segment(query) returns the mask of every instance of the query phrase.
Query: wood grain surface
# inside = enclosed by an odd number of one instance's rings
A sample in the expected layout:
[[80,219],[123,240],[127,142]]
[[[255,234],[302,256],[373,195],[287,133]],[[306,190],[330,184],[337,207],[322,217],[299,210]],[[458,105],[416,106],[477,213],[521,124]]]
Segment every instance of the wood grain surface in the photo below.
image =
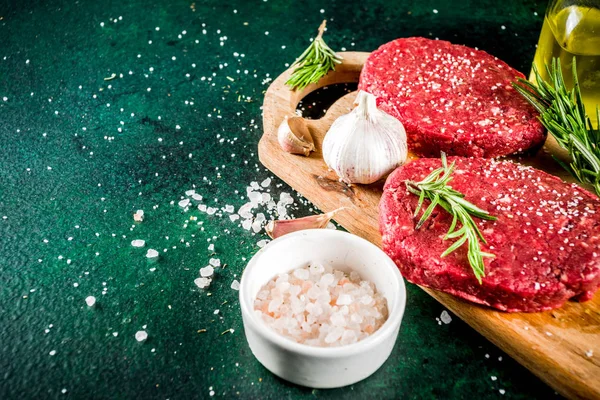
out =
[[[479,332],[534,373],[564,396],[575,399],[600,399],[600,295],[596,295],[593,300],[585,303],[569,302],[561,308],[552,311],[536,313],[505,313],[471,303],[438,291],[422,288],[428,293]],[[321,87],[338,83],[357,82],[362,67],[369,53],[357,52],[341,53],[344,59],[343,63],[321,80],[318,85],[312,85],[299,92],[289,90],[285,83],[292,70],[286,71],[271,84],[265,95],[263,120],[264,134],[258,145],[260,161],[275,174],[325,212],[344,206],[346,210],[337,214],[335,220],[347,230],[380,246],[381,238],[378,228],[378,203],[382,193],[383,181],[370,185],[347,185],[338,181],[336,174],[328,169],[322,158],[321,147],[324,136],[335,119],[351,110],[356,93],[349,93],[334,103],[321,120],[308,120],[317,150],[308,157],[289,154],[282,151],[277,141],[277,128],[286,116],[293,116],[298,102],[309,93]],[[571,177],[552,160],[551,153],[564,159],[565,155],[550,137],[544,147],[535,155],[514,157],[513,161],[534,166],[556,175],[568,181],[572,181]]]

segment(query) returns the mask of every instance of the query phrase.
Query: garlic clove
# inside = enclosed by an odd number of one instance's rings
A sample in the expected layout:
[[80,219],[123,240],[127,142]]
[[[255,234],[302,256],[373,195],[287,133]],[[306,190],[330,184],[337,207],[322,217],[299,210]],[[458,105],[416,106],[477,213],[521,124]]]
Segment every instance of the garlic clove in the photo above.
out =
[[326,228],[331,219],[335,216],[336,213],[344,209],[345,206],[324,214],[313,215],[296,219],[282,220],[273,220],[269,222],[265,228],[266,233],[272,238],[275,239],[289,233],[301,230],[310,229],[319,229]]
[[405,162],[408,154],[406,132],[401,122],[395,118],[377,108],[375,96],[366,92],[360,91],[356,99],[357,107],[347,114],[341,116],[335,120],[325,136],[322,147],[323,158],[328,167],[336,172],[341,180],[349,184],[371,184],[387,176],[391,171]]
[[283,150],[289,153],[296,154],[302,154],[305,156],[309,156],[310,152],[315,150],[314,142],[309,130],[306,120],[301,117],[295,116],[290,118],[286,117],[278,129],[278,141]]

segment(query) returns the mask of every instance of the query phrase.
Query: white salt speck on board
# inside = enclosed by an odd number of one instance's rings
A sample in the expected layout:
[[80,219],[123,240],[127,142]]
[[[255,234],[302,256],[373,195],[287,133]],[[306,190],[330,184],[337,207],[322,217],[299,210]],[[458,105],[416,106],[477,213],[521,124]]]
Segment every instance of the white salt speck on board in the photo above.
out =
[[499,389],[499,393],[503,395],[504,395],[506,391],[504,390],[506,389]]
[[220,259],[216,258],[212,258],[209,260],[209,264],[215,267],[217,267],[221,266],[221,262]]
[[490,377],[492,381],[496,381],[497,379],[497,377],[496,376],[492,376]]
[[149,258],[157,258],[159,255],[158,251],[157,251],[153,249],[149,249],[147,252],[146,257]]
[[587,351],[586,351],[585,355],[589,358],[591,358],[593,355],[593,350],[591,349]]
[[96,298],[93,296],[87,296],[85,300],[86,304],[90,307],[94,306],[94,305],[96,302]]
[[231,289],[240,291],[240,282],[238,280],[234,280],[231,285]]
[[144,247],[145,243],[145,241],[144,240],[136,239],[131,242],[131,245],[134,247]]
[[49,353],[50,356],[53,356],[57,353],[56,350],[51,350]]
[[142,330],[136,332],[135,337],[138,342],[142,342],[146,340],[148,337],[148,335],[146,331]]

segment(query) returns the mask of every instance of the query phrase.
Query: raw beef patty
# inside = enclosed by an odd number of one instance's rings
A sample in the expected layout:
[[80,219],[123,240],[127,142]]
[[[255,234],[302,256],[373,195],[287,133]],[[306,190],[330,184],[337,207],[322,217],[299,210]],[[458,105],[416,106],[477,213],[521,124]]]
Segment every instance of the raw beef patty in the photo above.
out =
[[419,197],[406,191],[404,180],[419,181],[441,165],[441,159],[419,159],[397,169],[388,177],[380,204],[379,221],[384,250],[397,264],[406,279],[414,283],[450,293],[468,300],[506,311],[535,312],[559,307],[572,298],[581,301],[590,300],[600,285],[600,201],[590,193],[573,184],[568,184],[545,172],[506,161],[502,162],[486,159],[450,157],[448,162],[456,161],[456,168],[450,186],[465,194],[467,200],[497,217],[497,221],[485,221],[474,218],[488,243],[482,245],[482,251],[493,253],[496,258],[484,258],[486,275],[480,285],[468,262],[466,244],[444,258],[439,257],[455,240],[442,240],[451,222],[451,216],[438,206],[425,225],[415,231],[416,220],[413,215]]
[[545,130],[537,118],[538,113],[512,88],[511,83],[523,75],[500,60],[483,51],[443,41],[415,37],[395,40],[384,45],[370,55],[361,72],[359,88],[377,96],[379,107],[400,120],[404,124],[408,137],[410,150],[420,155],[438,157],[443,150],[450,155],[481,157],[496,157],[526,150],[544,144]]

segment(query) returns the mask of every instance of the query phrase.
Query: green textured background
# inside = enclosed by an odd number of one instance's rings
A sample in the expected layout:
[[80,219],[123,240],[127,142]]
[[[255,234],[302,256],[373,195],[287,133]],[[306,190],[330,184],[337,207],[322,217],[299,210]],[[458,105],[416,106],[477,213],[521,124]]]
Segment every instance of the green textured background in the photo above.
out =
[[[182,210],[176,203],[194,185],[209,206],[243,205],[246,185],[271,175],[257,164],[256,145],[262,133],[260,108],[267,77],[275,77],[304,49],[323,17],[329,19],[327,40],[334,49],[369,51],[396,37],[419,35],[444,39],[484,49],[527,73],[541,26],[545,1],[467,1],[454,4],[444,1],[353,2],[231,1],[37,1],[1,0],[0,13],[0,398],[209,398],[211,386],[215,397],[268,398],[553,398],[555,392],[455,317],[447,326],[436,321],[444,307],[410,284],[406,313],[395,350],[385,365],[369,379],[340,390],[312,390],[291,385],[271,375],[255,360],[245,342],[237,298],[230,286],[265,235],[250,233],[223,217]],[[209,291],[200,291],[192,282],[211,256],[207,245],[214,242],[216,255],[227,267],[219,271]],[[148,247],[162,251],[157,263],[149,263],[144,254]],[[147,219],[133,228],[132,212],[144,208]],[[148,341],[138,344],[133,334],[147,324]],[[298,200],[293,214],[304,215],[314,210]],[[275,179],[270,192],[275,195],[290,189]],[[145,250],[131,247],[131,239],[146,239]],[[197,216],[204,225],[183,226],[190,216]],[[88,308],[83,300],[90,295],[97,297],[96,307]],[[114,81],[103,80],[116,72]],[[221,335],[229,327],[235,333]]]

